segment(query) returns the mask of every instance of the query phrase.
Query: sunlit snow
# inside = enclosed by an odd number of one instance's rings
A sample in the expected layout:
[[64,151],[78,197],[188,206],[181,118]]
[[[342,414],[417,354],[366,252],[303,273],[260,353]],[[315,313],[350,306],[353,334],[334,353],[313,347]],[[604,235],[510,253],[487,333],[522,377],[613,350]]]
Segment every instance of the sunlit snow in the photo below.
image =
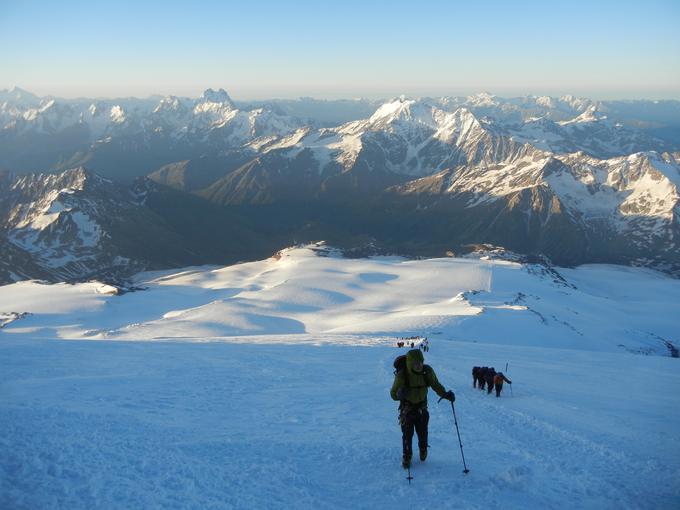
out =
[[[114,287],[94,283],[47,285],[31,281],[0,287],[0,500],[1,508],[395,508],[408,500],[429,508],[559,508],[673,508],[680,502],[679,371],[667,343],[678,342],[680,281],[650,270],[597,265],[566,269],[474,258],[410,260],[394,257],[346,259],[322,244],[285,250],[272,259],[226,267],[200,267],[141,274],[135,283],[145,289],[116,296]],[[401,443],[394,402],[389,397],[397,339],[414,335],[428,335],[431,350],[425,355],[443,384],[456,392],[456,409],[469,475],[464,474],[450,406],[430,396],[430,453],[426,463],[414,462],[410,487],[400,466]],[[471,387],[470,371],[473,365],[496,366],[513,380],[499,399]]]

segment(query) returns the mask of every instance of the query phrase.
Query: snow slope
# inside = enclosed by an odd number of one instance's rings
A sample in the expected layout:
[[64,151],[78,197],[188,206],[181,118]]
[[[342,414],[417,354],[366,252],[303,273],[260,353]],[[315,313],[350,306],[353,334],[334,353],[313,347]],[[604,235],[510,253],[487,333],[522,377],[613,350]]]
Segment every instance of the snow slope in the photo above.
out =
[[[97,283],[52,286],[28,281],[0,287],[0,312],[32,313],[4,330],[6,334],[29,334],[35,337],[75,339],[146,340],[168,339],[270,341],[271,335],[297,335],[293,341],[338,342],[338,335],[354,337],[347,341],[363,343],[365,338],[420,334],[471,341],[619,352],[623,350],[668,355],[664,340],[677,343],[678,321],[674,313],[680,294],[680,281],[650,270],[613,266],[595,265],[552,272],[543,266],[524,265],[510,261],[457,258],[410,260],[397,257],[377,257],[369,259],[346,259],[322,244],[285,250],[267,260],[222,267],[195,267],[182,270],[140,274],[134,284],[148,290],[117,296],[97,291]],[[51,310],[40,303],[60,303]]]
[[[363,347],[339,346],[168,343],[58,342],[3,335],[0,352],[0,508],[395,508],[406,498],[428,508],[561,508],[566,501],[571,508],[673,508],[680,504],[680,438],[677,399],[680,381],[676,359],[580,351],[435,341],[427,358],[443,383],[457,392],[456,410],[470,474],[464,476],[449,405],[430,400],[430,455],[424,464],[415,463],[410,487],[400,466],[400,439],[395,406],[387,394],[392,381],[391,361],[399,350],[388,346]],[[470,388],[469,367],[482,363],[503,367],[507,360],[514,389],[499,399]]]
[[[270,260],[221,268],[188,268],[179,272],[145,273],[138,278],[149,289],[115,296],[98,283],[45,286],[33,281],[0,287],[0,315],[9,321],[0,331],[0,508],[393,508],[410,501],[427,508],[628,508],[671,508],[680,505],[679,360],[669,357],[661,338],[677,341],[679,282],[654,271],[610,266],[589,266],[566,270],[494,260],[462,259],[408,260],[397,258],[343,259],[322,245],[286,250]],[[390,389],[396,337],[429,334],[431,349],[426,356],[443,384],[457,393],[456,410],[469,472],[465,477],[449,404],[430,396],[430,454],[425,464],[415,463],[410,487],[400,466],[400,435]],[[471,388],[470,368],[476,364],[506,369],[514,384],[499,399]]]

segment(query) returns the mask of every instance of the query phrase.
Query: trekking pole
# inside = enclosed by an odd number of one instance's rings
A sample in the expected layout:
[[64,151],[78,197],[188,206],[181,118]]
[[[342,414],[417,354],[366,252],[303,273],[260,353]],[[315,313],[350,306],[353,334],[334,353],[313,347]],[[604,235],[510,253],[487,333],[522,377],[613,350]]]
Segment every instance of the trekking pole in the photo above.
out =
[[407,477],[409,485],[411,484],[411,480],[413,480],[413,477],[411,476],[410,469],[410,464],[407,469],[408,471],[408,475]]
[[[454,420],[455,425],[459,442],[463,464],[464,464],[464,468],[463,472],[464,474],[468,474],[469,473],[469,469],[467,468],[464,456],[462,443],[461,439],[455,411],[455,408],[453,403],[451,400],[451,404]],[[442,400],[440,397],[439,402]]]

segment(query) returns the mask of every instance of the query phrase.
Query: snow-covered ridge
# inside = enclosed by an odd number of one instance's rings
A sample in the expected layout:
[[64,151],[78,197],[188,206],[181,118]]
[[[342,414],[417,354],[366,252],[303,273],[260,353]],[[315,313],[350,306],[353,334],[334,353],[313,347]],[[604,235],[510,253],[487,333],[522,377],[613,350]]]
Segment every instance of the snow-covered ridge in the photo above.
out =
[[[432,129],[434,139],[452,142],[454,138],[467,137],[465,133],[482,121],[522,143],[531,143],[542,149],[564,152],[583,150],[596,157],[607,157],[645,150],[661,150],[660,142],[638,130],[623,127],[617,119],[609,120],[613,108],[605,103],[567,96],[556,98],[545,96],[529,96],[518,98],[502,98],[485,92],[465,98],[450,97],[414,99],[403,96],[386,101],[370,117],[336,126],[337,130],[354,135],[360,132],[385,130],[394,134],[405,134],[419,126]],[[186,139],[199,144],[211,130],[221,130],[229,147],[251,143],[257,138],[270,136],[283,137],[304,126],[304,121],[267,108],[239,109],[224,89],[207,89],[198,99],[170,96],[159,99],[91,100],[65,100],[57,98],[39,98],[19,89],[0,91],[0,128],[24,136],[34,133],[54,135],[75,127],[82,128],[89,134],[89,142],[120,136],[165,135],[175,140]],[[538,124],[535,119],[544,119],[546,123]]]
[[92,215],[97,209],[97,205],[82,201],[75,196],[86,190],[95,189],[105,181],[99,177],[89,173],[83,168],[77,168],[60,174],[41,174],[18,177],[9,189],[9,196],[13,198],[13,203],[5,219],[4,228],[10,231],[9,239],[18,246],[38,256],[52,267],[63,265],[68,260],[75,260],[79,257],[75,254],[81,249],[96,249],[103,231]]
[[3,242],[2,268],[10,273],[1,275],[11,281],[29,278],[43,278],[51,281],[81,279],[93,273],[110,273],[114,279],[117,272],[125,272],[126,266],[138,267],[139,261],[130,260],[119,253],[120,247],[110,243],[111,237],[136,235],[134,231],[123,232],[132,227],[129,222],[135,222],[135,228],[144,228],[147,217],[127,190],[80,167],[57,174],[35,174],[20,176],[8,175],[0,187],[0,205],[4,213],[0,225]]
[[599,120],[604,120],[607,118],[606,115],[597,115],[597,108],[595,105],[591,105],[582,113],[576,117],[572,119],[565,121],[561,121],[557,123],[563,126],[575,124],[591,122],[595,122]]
[[157,101],[137,99],[118,100],[85,100],[81,102],[55,98],[24,100],[25,95],[14,91],[0,92],[0,128],[24,135],[32,133],[55,135],[65,130],[79,127],[88,130],[90,142],[107,141],[109,137],[162,133],[175,139],[196,135],[203,138],[210,130],[227,128],[231,130],[227,137],[231,146],[237,146],[251,141],[257,137],[290,132],[302,124],[299,120],[261,110],[241,111],[235,106],[225,89],[208,89],[197,99],[166,96]]
[[673,154],[638,153],[623,157],[599,160],[581,152],[561,155],[538,151],[534,151],[512,160],[490,165],[486,164],[445,170],[432,176],[413,181],[399,188],[400,193],[430,193],[434,190],[451,195],[468,195],[468,208],[492,202],[526,189],[540,187],[550,190],[556,197],[563,208],[577,220],[588,224],[591,220],[606,221],[617,230],[631,232],[637,236],[650,238],[673,234],[668,229],[679,224],[677,212],[680,205],[680,162]]
[[[574,180],[581,183],[583,187],[580,192],[572,188],[571,192],[581,195],[580,199],[567,195],[567,191],[557,182],[558,177],[554,174],[551,186],[566,198],[573,198],[573,208],[587,212],[596,208],[607,207],[611,200],[619,201],[614,210],[624,216],[645,217],[651,219],[657,218],[669,222],[675,221],[674,211],[680,203],[680,160],[667,153],[661,154],[653,153],[639,153],[628,156],[601,161],[575,154],[559,157],[563,161],[572,169],[570,173]],[[588,197],[584,192],[583,188],[588,188]]]
[[380,172],[387,170],[396,174],[409,175],[417,177],[430,174],[448,166],[501,160],[513,157],[522,147],[508,138],[503,137],[490,123],[479,119],[467,108],[461,107],[451,111],[442,110],[434,101],[409,99],[402,96],[389,101],[379,107],[370,118],[347,123],[335,128],[309,129],[299,130],[292,135],[254,143],[250,146],[266,153],[282,149],[290,157],[294,157],[304,150],[309,150],[319,163],[319,172],[333,163],[343,170],[349,170],[360,160],[373,171]]
[[[680,281],[648,270],[610,266],[589,266],[570,270],[491,259],[465,258],[411,260],[395,257],[344,259],[341,254],[320,244],[284,250],[271,259],[225,267],[198,267],[139,275],[133,283],[146,290],[120,296],[102,295],[97,284],[79,284],[75,286],[46,286],[29,282],[0,287],[0,311],[27,312],[34,314],[5,329],[5,334],[46,331],[64,338],[132,340],[180,339],[187,341],[244,341],[245,337],[264,342],[273,335],[290,335],[282,341],[361,343],[363,337],[390,338],[396,335],[423,334],[434,338],[605,351],[630,351],[669,355],[665,341],[676,342],[677,316],[670,311],[680,296]],[[608,317],[607,325],[595,317]]]
[[[360,161],[375,171],[388,170],[393,173],[418,177],[430,175],[452,167],[511,163],[533,152],[551,152],[557,155],[581,152],[604,159],[652,149],[661,151],[667,145],[652,137],[608,120],[607,115],[600,113],[600,104],[569,98],[552,101],[536,99],[531,105],[549,108],[573,109],[573,116],[561,121],[550,120],[550,114],[528,116],[519,122],[506,119],[507,111],[519,106],[487,96],[468,98],[463,102],[453,99],[417,99],[401,96],[383,103],[369,119],[353,121],[334,128],[314,129],[306,128],[291,135],[258,139],[249,146],[264,153],[282,149],[292,158],[308,149],[319,163],[319,171],[333,164],[347,171]],[[492,102],[499,110],[487,110]]]

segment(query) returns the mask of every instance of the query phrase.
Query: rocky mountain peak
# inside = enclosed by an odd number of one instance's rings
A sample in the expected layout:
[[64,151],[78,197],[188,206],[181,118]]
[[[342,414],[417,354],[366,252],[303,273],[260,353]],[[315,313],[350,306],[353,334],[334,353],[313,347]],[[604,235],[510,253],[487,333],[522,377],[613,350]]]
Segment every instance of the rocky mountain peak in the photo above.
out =
[[233,103],[228,93],[222,88],[216,91],[211,88],[204,90],[203,95],[199,98],[199,102],[226,104],[230,105],[233,108],[235,108]]

